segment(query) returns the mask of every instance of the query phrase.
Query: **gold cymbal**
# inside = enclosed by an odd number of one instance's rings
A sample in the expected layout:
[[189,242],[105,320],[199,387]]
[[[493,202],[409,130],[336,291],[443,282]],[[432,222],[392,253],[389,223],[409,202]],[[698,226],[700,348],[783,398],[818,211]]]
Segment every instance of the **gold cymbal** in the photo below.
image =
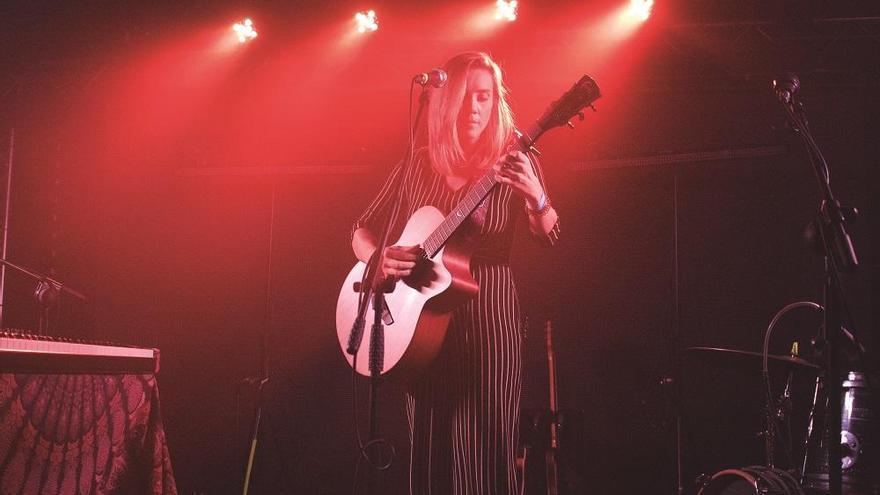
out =
[[[705,354],[707,357],[711,355],[718,356],[726,356],[734,358],[743,358],[743,361],[753,360],[759,370],[761,366],[762,353],[758,352],[732,349],[696,346],[687,348],[686,351],[693,354]],[[820,372],[822,368],[818,365],[796,356],[778,355],[769,354],[768,357],[768,362],[786,365],[796,368],[801,368]]]

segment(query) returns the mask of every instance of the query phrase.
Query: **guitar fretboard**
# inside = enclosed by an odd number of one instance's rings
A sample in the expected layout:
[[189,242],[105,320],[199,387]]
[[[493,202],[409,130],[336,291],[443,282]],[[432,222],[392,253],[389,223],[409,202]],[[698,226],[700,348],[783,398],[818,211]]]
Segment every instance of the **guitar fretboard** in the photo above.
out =
[[[491,168],[471,188],[460,203],[445,217],[443,221],[424,242],[422,246],[428,258],[433,258],[445,244],[451,236],[465,220],[500,181],[498,172]],[[521,150],[525,152],[531,149],[544,130],[536,123],[530,128],[528,133],[518,135],[516,146]]]
[[499,181],[497,171],[491,170],[486,174],[469,190],[465,197],[452,211],[427,239],[423,246],[428,257],[433,257],[461,224],[477,207]]

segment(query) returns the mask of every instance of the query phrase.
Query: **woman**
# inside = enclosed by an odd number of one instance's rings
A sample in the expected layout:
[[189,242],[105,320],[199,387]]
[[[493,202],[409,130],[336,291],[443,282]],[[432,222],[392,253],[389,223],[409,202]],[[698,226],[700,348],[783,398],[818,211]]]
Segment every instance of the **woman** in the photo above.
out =
[[[517,218],[525,212],[531,233],[551,246],[558,237],[558,216],[548,200],[538,163],[520,151],[509,151],[515,139],[513,119],[499,67],[486,53],[470,52],[455,56],[443,67],[448,75],[448,85],[431,90],[427,114],[428,146],[419,150],[409,168],[398,164],[377,197],[354,225],[352,247],[359,260],[368,261],[377,248],[377,237],[396,198],[393,184],[402,173],[403,218],[407,218],[417,209],[428,204],[448,213],[467,193],[471,182],[480,178],[491,166],[499,170],[501,180],[468,220],[479,242],[471,262],[471,273],[481,286],[477,296],[454,311],[442,350],[428,372],[409,388],[406,400],[411,442],[410,487],[411,494],[513,494],[516,488],[514,465],[521,384],[521,321],[518,301],[508,260]],[[386,248],[380,264],[385,276],[400,278],[411,274],[420,253],[420,246],[394,246]]]

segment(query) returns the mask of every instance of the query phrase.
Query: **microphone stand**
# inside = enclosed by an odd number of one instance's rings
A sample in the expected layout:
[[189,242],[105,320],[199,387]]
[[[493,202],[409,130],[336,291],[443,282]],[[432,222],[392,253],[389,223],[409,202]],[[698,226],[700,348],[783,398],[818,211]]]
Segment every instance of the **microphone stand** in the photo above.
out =
[[[12,176],[14,160],[15,142],[15,128],[10,129],[10,135],[8,157],[6,169],[5,203],[2,233],[2,246],[0,246],[0,258],[7,258],[9,222],[11,204],[12,182]],[[6,264],[0,266],[0,328],[3,328],[3,317],[5,310],[5,300],[4,296],[5,292]]]
[[58,280],[25,267],[18,265],[3,258],[0,258],[0,264],[18,271],[25,274],[38,281],[50,284],[53,288],[55,290],[66,293],[74,297],[83,301],[87,300],[86,296],[80,292],[69,287]]
[[[382,231],[382,235],[372,258],[368,261],[365,272],[364,283],[353,289],[362,293],[359,303],[357,316],[350,332],[346,352],[356,358],[362,340],[368,306],[368,301],[372,298],[372,293],[377,287],[380,275],[379,266],[380,259],[388,243],[388,239],[402,202],[401,183],[404,174],[411,164],[413,158],[414,136],[423,110],[428,100],[427,93],[423,91],[419,100],[419,106],[416,116],[415,123],[410,133],[410,141],[404,165],[395,188],[397,199]],[[380,305],[375,307],[384,308],[384,300]]]
[[[61,293],[65,293],[74,297],[82,301],[86,301],[87,297],[82,293],[67,286],[61,282],[53,278],[30,269],[11,262],[4,258],[0,257],[0,265],[4,268],[9,267],[32,278],[38,282],[34,295],[41,306],[46,308],[46,313],[48,313],[48,308],[51,307]],[[44,327],[44,322],[47,315],[42,312],[39,318],[39,332],[42,334],[48,329]],[[2,320],[0,320],[0,325],[2,325]]]
[[846,307],[840,277],[841,273],[854,273],[858,267],[858,260],[850,238],[846,230],[846,216],[840,204],[835,198],[831,189],[829,168],[808,127],[803,105],[792,98],[797,86],[790,91],[777,91],[792,128],[802,139],[809,156],[822,197],[816,222],[825,262],[824,289],[824,326],[820,333],[820,342],[824,343],[823,347],[828,409],[826,427],[830,433],[828,445],[829,495],[842,495],[842,477],[840,433],[841,429],[842,361],[839,350],[844,342],[842,327],[842,314]]
[[48,311],[52,304],[57,301],[59,294],[65,293],[85,302],[88,298],[84,294],[67,286],[61,282],[53,278],[7,260],[8,252],[8,244],[9,222],[11,209],[12,177],[16,139],[15,128],[10,129],[9,148],[6,167],[5,202],[0,250],[0,328],[4,327],[5,303],[6,270],[7,266],[38,281],[34,294],[40,306],[45,308],[45,312],[39,316],[39,332],[44,333],[48,327]]
[[[382,279],[381,266],[384,250],[388,246],[390,233],[399,214],[403,201],[403,178],[410,167],[413,159],[416,130],[425,106],[428,101],[428,93],[423,90],[419,99],[419,105],[415,120],[410,127],[409,145],[403,166],[394,188],[396,198],[375,251],[367,264],[363,283],[355,285],[354,290],[361,293],[357,314],[350,332],[346,352],[355,357],[352,364],[356,371],[357,356],[363,337],[367,310],[372,304],[374,314],[369,343],[370,396],[369,413],[369,437],[367,442],[361,446],[361,455],[366,457],[368,464],[373,465],[366,450],[378,442],[378,394],[382,371],[384,370],[384,319],[386,306],[383,294],[393,292],[395,279]],[[373,493],[373,477],[371,473],[368,477],[367,494]],[[389,321],[393,323],[393,318],[389,314]]]

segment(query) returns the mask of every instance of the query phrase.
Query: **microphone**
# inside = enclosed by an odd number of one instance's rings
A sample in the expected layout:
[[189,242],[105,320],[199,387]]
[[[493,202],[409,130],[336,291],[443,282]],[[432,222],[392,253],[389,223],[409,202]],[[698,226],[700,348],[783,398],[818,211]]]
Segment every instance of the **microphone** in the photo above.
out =
[[433,87],[438,88],[445,86],[448,78],[447,73],[441,69],[435,68],[428,72],[418,74],[413,77],[413,82],[414,82],[422,86],[427,86],[429,85]]
[[795,73],[787,72],[779,75],[772,82],[772,86],[781,102],[786,105],[791,102],[795,94],[798,90],[800,86],[800,82],[798,77]]

